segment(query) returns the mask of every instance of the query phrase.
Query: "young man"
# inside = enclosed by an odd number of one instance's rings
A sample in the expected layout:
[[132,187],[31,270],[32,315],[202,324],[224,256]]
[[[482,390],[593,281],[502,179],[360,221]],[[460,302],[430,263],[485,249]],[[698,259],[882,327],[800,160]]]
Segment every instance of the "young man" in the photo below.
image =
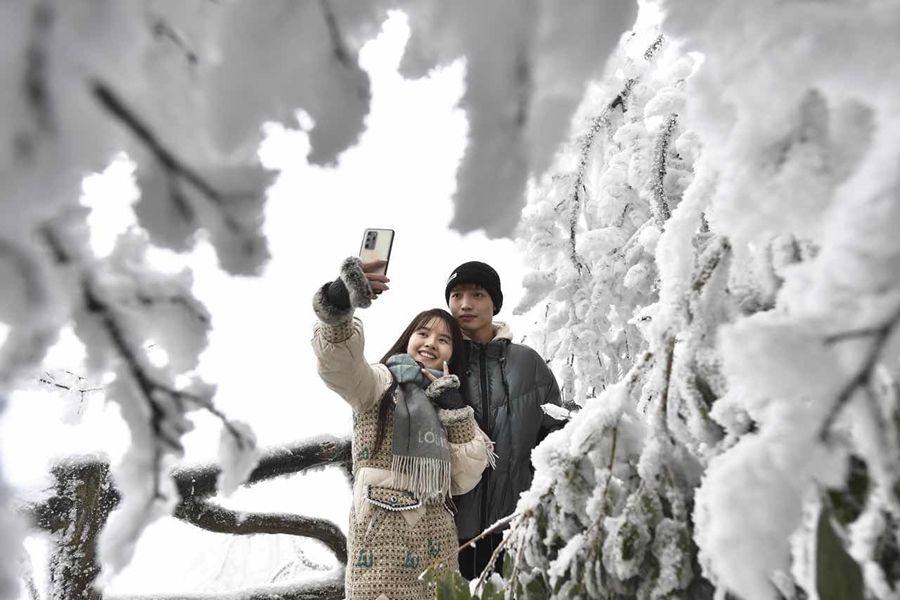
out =
[[[547,403],[560,404],[560,398],[557,383],[546,363],[532,348],[511,342],[512,333],[505,324],[492,320],[502,307],[503,298],[498,273],[486,263],[474,261],[462,264],[453,271],[446,284],[445,297],[451,311],[466,335],[467,371],[464,383],[468,402],[473,406],[478,424],[495,443],[496,467],[485,471],[479,484],[469,493],[453,498],[457,508],[456,521],[461,544],[467,542],[498,521],[514,512],[520,494],[529,488],[532,480],[531,451],[551,430],[561,427],[563,423],[546,415],[540,406]],[[502,538],[502,527],[459,553],[460,570],[466,578],[473,579],[481,573]],[[502,570],[502,555],[494,567]]]

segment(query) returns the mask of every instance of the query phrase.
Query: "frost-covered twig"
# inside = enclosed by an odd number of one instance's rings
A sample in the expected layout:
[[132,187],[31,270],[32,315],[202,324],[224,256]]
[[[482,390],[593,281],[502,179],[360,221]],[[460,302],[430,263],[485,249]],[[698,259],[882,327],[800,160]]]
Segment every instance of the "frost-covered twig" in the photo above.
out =
[[[587,265],[577,252],[576,230],[581,204],[582,193],[586,191],[584,180],[591,150],[598,133],[609,124],[609,113],[616,108],[625,109],[625,100],[628,96],[635,82],[633,79],[629,79],[623,88],[598,116],[594,117],[588,130],[580,139],[580,151],[571,193],[569,197],[570,202],[569,211],[569,244],[570,258],[580,275],[584,269],[591,273]],[[562,201],[555,207],[560,210]]]
[[518,572],[520,567],[519,566],[521,562],[524,551],[525,544],[521,542],[518,546],[512,565],[509,581],[512,583],[511,589],[512,600],[518,600],[518,585],[516,585]]
[[628,393],[630,394],[633,388],[641,379],[644,374],[644,370],[650,362],[653,357],[652,353],[648,351],[644,351],[637,359],[633,365],[622,379],[625,383]]
[[[328,571],[329,567],[308,558],[303,550],[298,547],[294,548],[296,555],[292,561],[285,564],[270,578],[270,582],[273,583],[291,578],[297,573],[305,571]],[[227,563],[224,560],[220,572],[225,569]]]
[[830,430],[838,416],[858,388],[867,386],[876,367],[883,349],[900,320],[900,308],[881,326],[832,335],[825,339],[827,343],[834,343],[846,339],[864,336],[873,338],[870,346],[860,368],[839,392],[833,405],[822,424],[819,434],[819,438],[824,441],[828,439]]
[[[530,516],[530,512],[527,511],[521,514],[517,512],[500,519],[477,536],[469,540],[458,548],[457,553],[469,545],[474,546],[475,543],[506,524],[517,519],[521,516],[522,518],[519,523]],[[508,533],[495,548],[485,567],[482,571],[476,584],[475,589],[480,590],[484,584],[489,573],[494,570],[494,565],[499,555],[507,545],[509,540],[516,525],[514,524]]]
[[641,235],[645,229],[651,222],[650,220],[642,222],[629,237],[624,244],[610,251],[610,255],[617,255],[622,259],[624,259],[634,244],[639,242]]
[[662,46],[665,41],[665,36],[661,34],[656,37],[656,38],[652,44],[647,48],[643,55],[645,60],[651,60],[658,51]]
[[[85,394],[92,392],[103,391],[104,387],[98,387],[86,388],[79,385],[67,385],[58,381],[50,372],[45,371],[43,376],[38,377],[38,382],[59,389],[67,391],[78,391],[80,399],[83,403]],[[86,378],[65,369],[65,373],[72,376],[79,384],[87,380]]]
[[728,240],[723,237],[717,237],[710,242],[697,259],[697,263],[692,276],[690,289],[692,293],[684,305],[688,325],[694,320],[696,310],[696,304],[710,279],[718,266],[731,250]]
[[[457,552],[461,551],[465,548],[474,544],[496,530],[502,527],[506,524],[519,517],[520,513],[514,513],[504,518],[500,519],[480,533],[479,535],[467,541],[458,548]],[[527,516],[527,514],[523,514],[523,516]]]
[[708,282],[719,263],[727,254],[730,250],[730,245],[727,239],[723,237],[717,237],[714,241],[709,244],[698,259],[696,268],[692,279],[691,286],[692,291],[698,294],[701,292]]
[[191,500],[180,503],[175,511],[174,516],[186,522],[211,532],[241,535],[270,534],[282,534],[314,538],[322,542],[333,552],[340,563],[346,565],[347,561],[347,549],[346,538],[338,527],[328,520],[283,513],[249,513],[227,509],[202,500]]
[[662,230],[665,223],[671,215],[671,209],[665,190],[664,183],[667,167],[669,145],[678,121],[678,113],[671,113],[668,118],[665,126],[657,138],[654,150],[652,165],[653,172],[651,209],[658,227]]
[[667,429],[668,408],[669,396],[670,391],[674,357],[674,347],[676,343],[676,338],[672,336],[663,341],[664,351],[664,358],[663,385],[660,395],[660,402],[657,413],[658,417],[657,425],[664,429]]
[[[697,260],[697,264],[693,273],[690,286],[691,294],[683,305],[688,325],[694,318],[693,304],[703,291],[717,267],[730,250],[730,245],[727,239],[717,236],[706,248]],[[658,415],[660,420],[658,424],[667,428],[669,397],[672,383],[674,362],[674,350],[679,338],[668,331],[662,342],[664,350],[663,376]]]
[[613,468],[615,461],[618,436],[618,426],[612,428],[612,436],[609,461],[607,467],[608,471],[603,492],[603,502],[605,503],[613,474]]
[[510,538],[510,534],[506,534],[497,545],[493,551],[484,569],[483,569],[475,586],[475,590],[482,590],[485,582],[489,574],[494,570],[494,566],[500,554],[506,547]]

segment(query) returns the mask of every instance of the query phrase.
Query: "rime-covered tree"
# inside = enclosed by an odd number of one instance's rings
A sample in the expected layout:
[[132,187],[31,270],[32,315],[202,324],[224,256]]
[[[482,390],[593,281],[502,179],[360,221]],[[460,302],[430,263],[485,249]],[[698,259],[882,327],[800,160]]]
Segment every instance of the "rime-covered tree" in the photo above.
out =
[[[509,234],[515,226],[528,173],[545,169],[590,78],[597,77],[620,33],[634,22],[634,2],[574,0],[561,11],[553,0],[444,3],[436,0],[355,2],[350,0],[194,1],[28,0],[0,5],[0,290],[0,321],[6,325],[0,351],[0,411],[8,393],[36,375],[44,356],[63,326],[71,325],[87,349],[90,375],[113,373],[108,396],[120,405],[131,432],[132,447],[112,473],[122,498],[102,534],[99,552],[104,568],[113,573],[128,562],[139,534],[151,521],[173,511],[179,501],[176,486],[169,473],[182,454],[181,437],[191,427],[189,412],[204,409],[222,420],[222,488],[233,488],[250,474],[259,456],[253,433],[218,410],[214,403],[215,386],[190,375],[209,334],[210,315],[191,293],[192,273],[167,274],[155,271],[146,258],[150,246],[188,250],[201,235],[211,242],[222,268],[230,274],[257,275],[268,254],[261,223],[266,189],[274,174],[264,171],[256,154],[266,120],[296,126],[298,109],[308,117],[311,163],[329,164],[357,140],[369,108],[369,82],[356,57],[361,46],[375,35],[390,8],[407,12],[413,35],[402,67],[411,77],[461,57],[467,60],[466,92],[462,102],[472,123],[469,147],[460,172],[455,223],[461,231],[484,227],[492,235]],[[121,237],[110,256],[95,257],[88,242],[87,213],[78,200],[84,176],[100,171],[123,152],[133,161],[140,198],[135,207],[139,226]],[[13,598],[21,529],[10,508],[13,491],[0,478],[0,598]],[[168,360],[154,362],[147,350],[150,344]],[[480,203],[486,192],[495,202]]]
[[507,593],[524,597],[712,597],[715,588],[744,598],[861,597],[894,598],[900,588],[900,411],[895,380],[900,314],[900,247],[894,233],[900,225],[900,145],[896,142],[900,8],[883,3],[697,2],[663,1],[662,38],[641,28],[625,39],[605,78],[590,91],[551,172],[535,186],[520,232],[535,270],[525,281],[530,293],[520,309],[537,315],[538,331],[531,336],[554,365],[569,400],[581,407],[564,430],[553,435],[535,452],[536,484],[521,500],[508,538]]
[[509,540],[507,574],[522,593],[567,598],[710,596],[712,587],[698,575],[691,517],[693,490],[700,482],[704,458],[693,451],[701,445],[714,446],[722,437],[721,429],[708,417],[708,406],[720,392],[715,362],[703,359],[699,346],[711,326],[701,298],[721,292],[721,283],[710,277],[728,246],[707,231],[696,231],[695,249],[680,259],[698,262],[691,275],[693,295],[686,295],[678,309],[686,326],[681,334],[695,338],[698,348],[689,361],[675,356],[671,335],[657,340],[653,335],[660,295],[657,247],[690,182],[700,144],[682,122],[688,80],[697,62],[678,51],[656,28],[639,28],[626,37],[608,68],[610,75],[591,89],[576,118],[574,139],[563,148],[553,169],[537,187],[522,221],[522,236],[537,268],[525,281],[529,293],[517,310],[546,315],[536,339],[556,367],[565,396],[576,412],[566,429],[551,436],[535,453],[536,478],[532,489],[522,498]]

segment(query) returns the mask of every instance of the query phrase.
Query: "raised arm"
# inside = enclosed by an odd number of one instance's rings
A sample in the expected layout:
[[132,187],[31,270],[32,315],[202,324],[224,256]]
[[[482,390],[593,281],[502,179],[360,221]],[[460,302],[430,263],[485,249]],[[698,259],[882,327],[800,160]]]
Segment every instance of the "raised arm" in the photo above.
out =
[[385,276],[366,273],[365,269],[376,269],[381,263],[362,263],[354,256],[343,261],[339,278],[322,286],[313,297],[313,307],[319,321],[314,330],[312,344],[317,360],[319,373],[326,386],[340,395],[356,410],[363,411],[373,408],[390,383],[390,374],[387,369],[367,364],[364,357],[364,334],[361,321],[352,316],[357,307],[368,307],[376,296],[376,290],[387,289]]

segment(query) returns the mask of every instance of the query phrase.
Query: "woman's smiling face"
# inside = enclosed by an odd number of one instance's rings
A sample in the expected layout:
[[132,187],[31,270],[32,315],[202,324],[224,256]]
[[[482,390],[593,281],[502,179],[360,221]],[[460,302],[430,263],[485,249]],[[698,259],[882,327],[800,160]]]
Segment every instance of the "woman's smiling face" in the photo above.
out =
[[407,352],[415,360],[432,369],[442,370],[444,362],[450,360],[453,348],[451,333],[443,319],[435,318],[416,329],[411,336],[407,344]]

